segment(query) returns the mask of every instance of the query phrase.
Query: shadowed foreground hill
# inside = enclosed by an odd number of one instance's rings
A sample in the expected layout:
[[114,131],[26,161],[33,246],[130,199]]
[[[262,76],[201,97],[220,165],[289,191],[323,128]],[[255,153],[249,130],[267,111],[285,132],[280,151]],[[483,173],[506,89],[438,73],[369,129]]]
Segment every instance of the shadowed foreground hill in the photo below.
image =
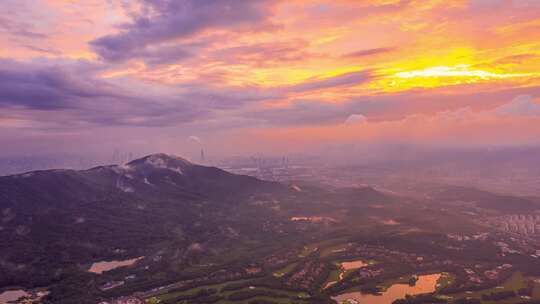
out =
[[211,216],[215,211],[226,213],[255,193],[291,191],[286,186],[245,176],[235,175],[216,168],[195,165],[183,159],[163,154],[156,154],[139,159],[122,166],[104,166],[82,171],[68,170],[52,170],[31,172],[18,175],[0,177],[0,272],[10,274],[0,276],[0,285],[17,284],[19,278],[31,274],[36,284],[44,284],[57,275],[50,268],[60,269],[67,263],[87,263],[98,258],[107,258],[113,249],[120,248],[132,254],[143,254],[147,248],[170,238],[171,231],[175,228],[185,230],[186,239],[190,238],[189,228],[197,224],[199,231],[193,231],[193,235],[201,236],[205,232],[204,224],[213,224],[211,218],[201,222],[201,217]]

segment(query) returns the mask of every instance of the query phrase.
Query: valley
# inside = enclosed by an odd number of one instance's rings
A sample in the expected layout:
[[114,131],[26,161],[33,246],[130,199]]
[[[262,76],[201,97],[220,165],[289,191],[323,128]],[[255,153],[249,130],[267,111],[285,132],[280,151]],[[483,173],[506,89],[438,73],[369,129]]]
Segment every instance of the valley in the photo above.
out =
[[533,303],[540,300],[540,281],[539,240],[534,233],[523,233],[494,219],[509,219],[512,223],[536,219],[540,209],[536,199],[501,195],[475,189],[440,186],[426,188],[423,198],[379,191],[370,187],[325,187],[315,184],[292,184],[264,181],[190,163],[180,158],[163,154],[154,154],[121,166],[105,166],[81,171],[63,170],[43,171],[0,177],[2,217],[0,267],[3,274],[0,281],[4,293],[9,290],[46,290],[47,294],[35,302],[48,303],[402,303],[496,303],[499,298],[512,303]]

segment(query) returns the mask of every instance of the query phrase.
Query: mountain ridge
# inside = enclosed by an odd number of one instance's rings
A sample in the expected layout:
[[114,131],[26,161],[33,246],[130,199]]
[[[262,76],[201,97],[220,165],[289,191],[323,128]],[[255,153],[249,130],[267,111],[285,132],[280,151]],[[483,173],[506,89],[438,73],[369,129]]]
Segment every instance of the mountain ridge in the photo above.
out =
[[[247,257],[239,261],[239,256],[228,254],[239,247],[245,253],[259,252],[255,257],[264,256],[274,251],[281,240],[303,239],[309,226],[315,229],[308,233],[318,234],[320,229],[333,229],[308,221],[292,221],[293,216],[301,218],[343,216],[338,210],[348,205],[365,206],[365,203],[385,201],[386,196],[368,188],[338,193],[308,186],[299,191],[292,186],[231,173],[218,168],[194,164],[180,157],[163,154],[152,154],[122,165],[100,166],[84,170],[42,170],[0,177],[0,249],[0,274],[0,286],[23,286],[27,288],[51,286],[53,295],[65,295],[65,286],[78,287],[83,284],[69,282],[72,278],[94,284],[104,284],[109,276],[87,273],[92,262],[100,261],[121,260],[144,256],[138,271],[144,274],[146,265],[154,272],[170,275],[149,285],[160,284],[189,275],[180,270],[191,266],[204,264],[229,265],[259,263]],[[95,298],[100,292],[94,287],[92,295],[77,296],[77,298]],[[77,291],[85,295],[89,288],[83,287]]]
[[73,171],[80,172],[96,170],[107,168],[122,167],[133,165],[138,165],[145,162],[149,159],[159,159],[171,161],[178,161],[183,163],[186,165],[193,165],[204,166],[199,164],[194,163],[186,159],[176,155],[163,153],[153,153],[130,161],[123,164],[116,164],[100,165],[85,169],[54,168],[46,169],[32,170],[24,172],[4,175],[0,175],[0,178],[5,177],[10,177],[17,176],[22,177],[44,172],[60,172]]

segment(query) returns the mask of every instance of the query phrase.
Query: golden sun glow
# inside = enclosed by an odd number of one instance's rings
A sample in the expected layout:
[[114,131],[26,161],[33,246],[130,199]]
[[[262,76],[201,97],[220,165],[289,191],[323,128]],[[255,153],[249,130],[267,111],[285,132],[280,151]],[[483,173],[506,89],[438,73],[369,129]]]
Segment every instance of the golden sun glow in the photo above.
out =
[[458,65],[453,67],[445,66],[439,66],[428,68],[421,70],[417,70],[397,73],[393,76],[400,78],[411,78],[434,77],[453,77],[474,78],[478,78],[482,79],[487,80],[491,78],[503,78],[526,77],[535,75],[531,73],[495,73],[487,71],[470,69],[470,65]]

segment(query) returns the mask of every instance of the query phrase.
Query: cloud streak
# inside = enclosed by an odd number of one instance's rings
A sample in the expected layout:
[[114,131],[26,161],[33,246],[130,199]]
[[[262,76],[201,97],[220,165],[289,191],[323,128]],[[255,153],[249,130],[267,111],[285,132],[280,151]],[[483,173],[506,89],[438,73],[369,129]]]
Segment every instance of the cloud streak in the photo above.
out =
[[382,54],[393,52],[396,48],[392,48],[386,47],[388,48],[377,48],[362,50],[349,53],[343,55],[344,58],[360,58],[372,56]]
[[338,75],[333,77],[308,79],[308,80],[302,83],[287,88],[287,91],[296,92],[305,92],[333,88],[358,85],[362,83],[366,82],[372,79],[373,77],[369,71],[355,71],[357,72],[352,72]]

